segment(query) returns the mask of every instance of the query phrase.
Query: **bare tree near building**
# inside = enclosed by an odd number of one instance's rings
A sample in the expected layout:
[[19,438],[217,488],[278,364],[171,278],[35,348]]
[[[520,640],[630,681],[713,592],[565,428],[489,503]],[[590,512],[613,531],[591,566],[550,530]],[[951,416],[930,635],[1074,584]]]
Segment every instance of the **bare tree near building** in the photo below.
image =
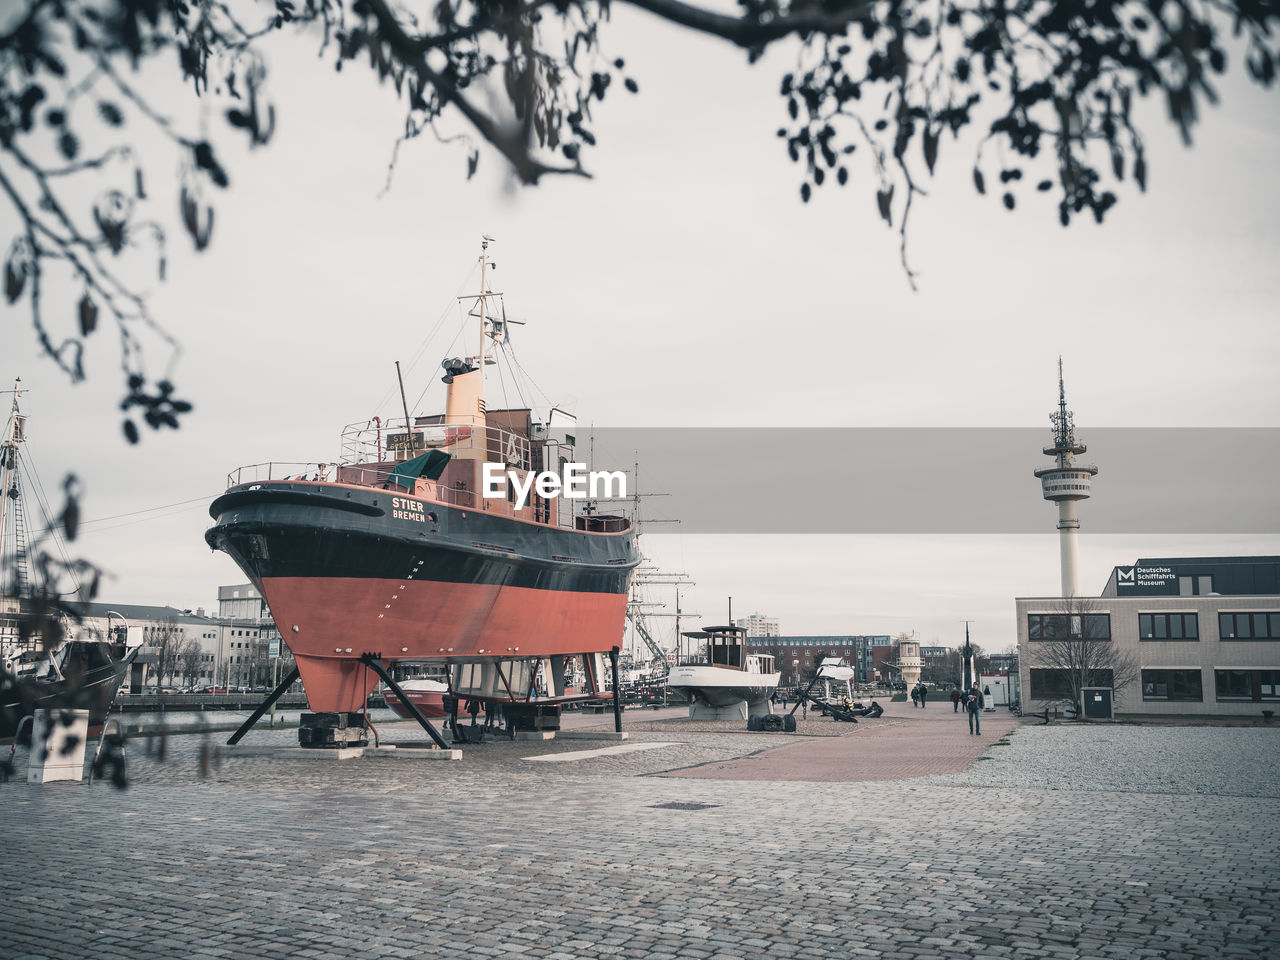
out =
[[1082,688],[1094,686],[1110,687],[1116,697],[1139,678],[1139,666],[1136,656],[1120,649],[1111,637],[1109,614],[1102,612],[1097,601],[1086,598],[1063,598],[1055,610],[1029,615],[1034,618],[1029,627],[1029,661],[1031,670],[1051,670],[1055,683],[1077,707],[1077,716],[1083,719]]
[[954,683],[957,675],[956,668],[959,663],[959,655],[957,651],[949,650],[945,655],[926,659],[921,672],[921,681],[932,684],[947,684]]
[[151,662],[156,685],[162,685],[171,680],[179,671],[180,646],[185,636],[174,617],[170,616],[165,620],[147,627],[144,631],[144,645],[151,648]]
[[264,686],[271,687],[273,666],[272,659],[269,655],[269,644],[265,641],[255,642],[250,663],[249,679],[246,685],[251,687]]
[[[949,685],[960,685],[963,677],[963,655],[960,649],[949,649],[945,655],[926,661],[922,673],[921,679],[930,683]],[[988,655],[983,651],[980,645],[971,641],[970,645],[973,652],[976,671],[980,673],[989,671],[990,661]]]
[[186,637],[182,642],[177,656],[178,670],[184,686],[193,687],[199,682],[203,666],[203,651],[198,641],[194,638]]

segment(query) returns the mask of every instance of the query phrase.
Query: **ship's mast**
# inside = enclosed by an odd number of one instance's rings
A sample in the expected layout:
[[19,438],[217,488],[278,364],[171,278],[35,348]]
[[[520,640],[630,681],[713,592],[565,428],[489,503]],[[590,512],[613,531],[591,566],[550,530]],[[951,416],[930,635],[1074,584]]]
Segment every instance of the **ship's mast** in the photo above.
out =
[[[0,441],[0,466],[3,470],[0,474],[0,512],[0,572],[3,572],[4,548],[7,541],[8,520],[10,504],[13,499],[9,494],[15,485],[15,477],[18,466],[19,445],[25,440],[25,417],[21,415],[19,402],[22,394],[21,379],[17,378],[15,382],[11,411],[3,441]],[[20,543],[16,548],[14,560],[16,570],[22,546]]]
[[489,238],[486,236],[482,241],[482,252],[480,258],[479,334],[478,365],[481,371],[481,379],[483,384],[483,370],[487,353],[486,338],[487,340],[486,319],[488,290],[487,283],[487,272],[489,264],[488,253]]
[[489,308],[489,299],[503,296],[501,292],[489,290],[489,273],[497,267],[491,260],[488,253],[489,244],[494,242],[492,237],[484,236],[482,240],[482,251],[479,259],[480,265],[480,292],[460,299],[467,300],[473,299],[477,301],[472,313],[479,319],[479,346],[475,364],[482,372],[485,365],[497,364],[497,360],[491,349],[491,342],[501,342],[505,337],[505,318],[498,317],[500,310]]
[[488,247],[493,238],[485,236],[480,257],[480,293],[457,298],[461,301],[476,301],[469,312],[479,320],[478,353],[472,357],[445,359],[442,364],[445,371],[444,381],[447,385],[446,408],[446,422],[453,428],[462,427],[450,451],[456,459],[484,460],[486,455],[486,408],[484,392],[484,365],[498,362],[490,353],[488,340],[498,341],[505,333],[505,325],[489,307],[489,299],[503,294],[489,289],[488,274],[495,265],[489,260]]

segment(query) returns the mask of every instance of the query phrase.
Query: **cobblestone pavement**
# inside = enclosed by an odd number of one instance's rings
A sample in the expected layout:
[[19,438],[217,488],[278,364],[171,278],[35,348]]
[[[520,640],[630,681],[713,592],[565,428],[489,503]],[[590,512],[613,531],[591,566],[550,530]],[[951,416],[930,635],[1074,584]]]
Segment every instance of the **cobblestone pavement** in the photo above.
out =
[[[967,773],[914,779],[835,783],[645,775],[730,762],[764,749],[777,753],[867,740],[909,756],[930,728],[943,737],[949,714],[929,720],[900,712],[889,723],[860,724],[839,738],[680,730],[679,723],[632,736],[636,742],[673,741],[672,746],[560,763],[528,763],[522,758],[589,748],[593,741],[491,743],[469,748],[460,762],[229,758],[200,778],[200,736],[171,737],[163,762],[130,741],[131,787],[0,784],[4,824],[0,956],[8,960],[405,957],[633,958],[676,960],[980,957],[1269,957],[1279,941],[1280,741],[1271,730],[1109,727],[1107,741],[1077,727],[1021,727]],[[1149,770],[1202,755],[1232,758],[1212,771],[1250,770],[1249,796],[1207,795],[1199,782],[1151,780]],[[1109,764],[1095,780],[1083,758],[1126,749],[1150,754],[1121,786]],[[1007,764],[1003,751],[1038,770],[1038,778],[1004,785],[983,770]],[[295,730],[251,733],[251,742],[292,744]],[[389,739],[409,737],[413,729],[401,725],[383,730]],[[1066,777],[1072,790],[1049,788]]]

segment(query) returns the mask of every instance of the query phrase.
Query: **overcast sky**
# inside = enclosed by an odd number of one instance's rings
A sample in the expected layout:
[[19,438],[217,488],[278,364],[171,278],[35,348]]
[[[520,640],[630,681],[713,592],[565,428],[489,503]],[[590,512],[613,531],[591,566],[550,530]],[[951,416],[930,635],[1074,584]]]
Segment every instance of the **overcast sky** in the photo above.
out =
[[[218,201],[213,247],[198,257],[174,227],[166,283],[155,288],[152,306],[184,346],[174,380],[197,408],[184,429],[128,447],[121,438],[116,343],[105,330],[91,345],[89,382],[72,388],[38,351],[23,309],[0,326],[1,375],[24,378],[31,454],[51,495],[69,468],[83,478],[87,524],[78,549],[111,571],[103,600],[214,608],[217,586],[244,580],[231,560],[203,545],[208,503],[238,464],[336,459],[341,426],[394,410],[394,361],[404,363],[410,400],[427,391],[418,414],[443,409],[438,366],[459,326],[454,296],[469,289],[481,234],[495,236],[496,286],[506,293],[522,364],[556,403],[596,426],[1044,426],[1057,398],[1056,357],[1065,356],[1067,394],[1083,439],[1098,426],[1279,426],[1280,199],[1274,185],[1280,101],[1232,76],[1220,108],[1205,113],[1192,150],[1183,149],[1158,103],[1145,107],[1149,193],[1126,187],[1102,228],[1084,219],[1063,231],[1050,197],[1024,190],[1017,214],[972,191],[973,140],[941,143],[939,172],[914,210],[909,252],[921,289],[913,294],[898,263],[898,238],[876,215],[871,171],[855,163],[848,187],[825,186],[807,206],[799,201],[800,174],[773,133],[786,116],[776,85],[789,60],[782,50],[749,68],[742,53],[615,7],[604,37],[608,56],[624,55],[641,95],[611,94],[594,119],[600,147],[586,154],[594,179],[552,179],[535,189],[517,190],[491,152],[468,183],[463,150],[424,138],[403,147],[391,192],[379,197],[402,116],[400,105],[358,69],[335,75],[308,40],[274,44],[270,88],[279,120],[274,142],[251,153],[227,135],[221,141],[233,188]],[[732,594],[735,612],[778,616],[786,633],[894,633],[915,628],[928,642],[954,643],[972,619],[975,640],[995,650],[1013,644],[1013,597],[1056,594],[1059,580],[1055,508],[1042,502],[1044,535],[706,536],[658,525],[642,539],[648,556],[698,581],[683,607],[718,623]],[[1251,536],[1090,536],[1090,502],[1081,505],[1080,583],[1098,593],[1111,567],[1144,556],[1280,553],[1273,523]],[[706,481],[757,483],[771,510],[820,510],[812,497],[761,481],[785,463],[797,477],[820,467],[820,452],[771,448],[760,462],[722,464]],[[170,219],[174,192],[162,184],[170,155],[155,153],[157,213]],[[1032,446],[1025,462],[1025,497],[1040,499],[1032,470],[1048,461]],[[181,101],[146,75],[139,84],[176,112]],[[1106,497],[1107,464],[1101,461],[1094,499]],[[1197,451],[1170,449],[1160,471]]]

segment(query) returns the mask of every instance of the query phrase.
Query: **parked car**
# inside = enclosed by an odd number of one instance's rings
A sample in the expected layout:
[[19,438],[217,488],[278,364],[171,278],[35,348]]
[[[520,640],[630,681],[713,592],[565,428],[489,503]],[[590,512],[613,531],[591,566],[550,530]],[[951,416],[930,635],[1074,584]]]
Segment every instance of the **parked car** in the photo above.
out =
[[212,694],[225,694],[228,690],[224,687],[216,686],[206,686],[202,692]]

